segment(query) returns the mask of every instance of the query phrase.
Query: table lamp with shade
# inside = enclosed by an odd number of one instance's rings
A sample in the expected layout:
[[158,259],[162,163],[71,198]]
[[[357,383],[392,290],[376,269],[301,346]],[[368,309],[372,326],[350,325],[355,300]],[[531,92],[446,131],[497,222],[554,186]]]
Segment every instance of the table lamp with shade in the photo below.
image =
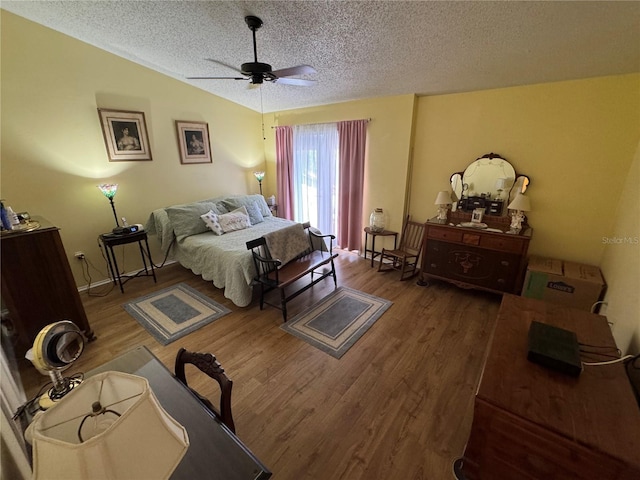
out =
[[531,211],[530,198],[521,193],[517,193],[512,202],[508,205],[508,209],[512,211],[511,215],[512,219],[510,226],[511,229],[516,230],[522,230],[522,223],[524,220],[525,216],[524,212]]
[[259,183],[260,194],[262,195],[262,180],[263,180],[265,176],[265,172],[263,171],[255,171],[254,174]]
[[167,479],[179,464],[189,445],[187,431],[161,407],[145,378],[120,372],[108,371],[89,378],[52,408],[37,415],[26,431],[25,438],[33,445],[33,479]]
[[447,220],[448,207],[452,202],[451,196],[450,192],[446,191],[439,191],[436,198],[434,204],[438,206],[438,211],[437,220]]
[[117,192],[118,184],[101,184],[97,186],[105,196],[110,202],[116,223],[116,227],[112,231],[112,233],[117,234],[122,234],[125,228],[120,227],[115,207],[114,200],[113,200]]

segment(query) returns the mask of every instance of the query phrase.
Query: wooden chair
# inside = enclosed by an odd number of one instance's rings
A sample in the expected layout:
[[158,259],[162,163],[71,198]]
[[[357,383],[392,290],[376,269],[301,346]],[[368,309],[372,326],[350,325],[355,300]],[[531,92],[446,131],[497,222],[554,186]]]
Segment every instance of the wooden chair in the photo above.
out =
[[[221,365],[217,360],[215,356],[209,353],[202,353],[190,352],[182,347],[177,354],[175,364],[175,374],[177,378],[195,394],[206,407],[210,409],[215,416],[235,434],[235,428],[231,408],[231,394],[233,382],[227,377]],[[185,364],[191,364],[210,377],[218,382],[221,391],[220,402],[220,408],[218,409],[205,397],[201,395],[187,384],[185,372]]]
[[[400,243],[398,248],[389,250],[383,248],[380,257],[380,261],[378,271],[400,270],[400,280],[406,280],[415,276],[419,258],[423,247],[423,240],[425,229],[425,224],[413,221],[407,216],[401,235]],[[386,258],[390,262],[384,262]]]

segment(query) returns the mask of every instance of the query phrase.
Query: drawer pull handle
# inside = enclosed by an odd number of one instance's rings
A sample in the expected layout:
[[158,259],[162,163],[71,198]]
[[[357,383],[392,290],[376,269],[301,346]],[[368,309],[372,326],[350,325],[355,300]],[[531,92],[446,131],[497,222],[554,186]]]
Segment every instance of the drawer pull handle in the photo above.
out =
[[505,280],[503,279],[498,279],[497,282],[499,284],[505,284]]
[[500,262],[502,266],[509,266],[509,261],[505,260],[503,260]]

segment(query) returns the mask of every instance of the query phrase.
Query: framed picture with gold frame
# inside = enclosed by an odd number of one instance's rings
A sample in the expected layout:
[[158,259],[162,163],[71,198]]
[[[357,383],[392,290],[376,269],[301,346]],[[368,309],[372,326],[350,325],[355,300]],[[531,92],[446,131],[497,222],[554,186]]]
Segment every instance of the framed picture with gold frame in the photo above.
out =
[[145,119],[144,112],[105,109],[99,108],[98,111],[108,155],[109,161],[150,161],[152,158]]
[[177,120],[176,125],[180,155],[180,160],[182,164],[193,164],[212,163],[208,126],[208,124],[203,122],[181,121]]

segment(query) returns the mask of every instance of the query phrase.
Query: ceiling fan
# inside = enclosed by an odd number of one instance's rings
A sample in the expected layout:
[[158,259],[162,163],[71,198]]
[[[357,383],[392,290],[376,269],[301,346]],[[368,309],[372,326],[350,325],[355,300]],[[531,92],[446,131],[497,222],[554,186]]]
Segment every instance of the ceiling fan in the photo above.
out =
[[[263,24],[262,20],[255,16],[246,16],[245,21],[249,28],[253,33],[254,62],[243,63],[238,71],[244,77],[186,77],[189,79],[221,79],[248,80],[251,85],[260,85],[265,81],[284,84],[303,86],[312,86],[318,83],[314,80],[310,80],[297,78],[287,78],[292,76],[318,73],[313,67],[308,65],[303,65],[276,70],[274,71],[271,65],[264,63],[258,62],[257,58],[256,35],[256,30],[260,28]],[[208,60],[236,70],[235,68],[221,62],[211,59],[206,59]]]

